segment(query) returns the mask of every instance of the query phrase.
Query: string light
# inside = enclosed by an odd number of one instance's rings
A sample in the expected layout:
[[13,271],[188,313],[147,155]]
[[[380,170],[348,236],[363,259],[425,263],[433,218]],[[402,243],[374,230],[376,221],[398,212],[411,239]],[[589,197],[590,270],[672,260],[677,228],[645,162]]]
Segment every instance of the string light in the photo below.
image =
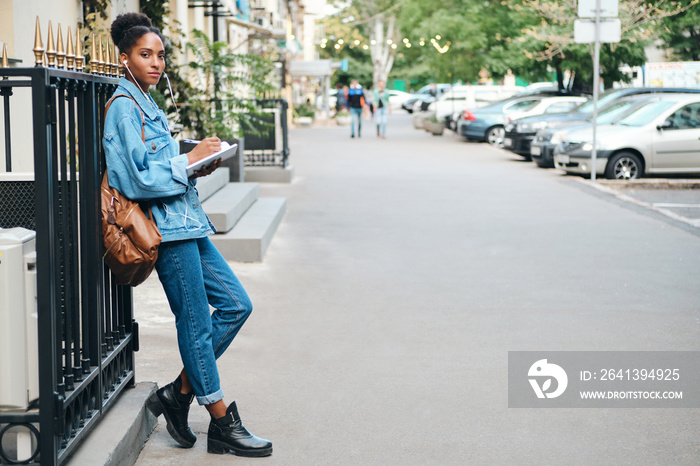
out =
[[[336,51],[340,51],[347,44],[351,50],[356,47],[367,50],[378,43],[375,39],[370,40],[368,44],[359,39],[354,39],[348,42],[343,39],[337,39],[337,41],[332,35],[330,41],[335,41],[333,47]],[[452,44],[448,41],[442,46],[439,41],[443,38],[438,33],[434,37],[430,38],[430,43],[439,53],[443,54],[447,52]],[[413,46],[409,38],[406,37],[402,38],[402,43],[396,43],[392,39],[388,39],[384,42],[394,50],[396,50],[400,44],[407,49]],[[322,49],[328,48],[329,44],[329,38],[323,38],[319,44]],[[426,40],[422,36],[418,42],[421,47],[425,46]]]

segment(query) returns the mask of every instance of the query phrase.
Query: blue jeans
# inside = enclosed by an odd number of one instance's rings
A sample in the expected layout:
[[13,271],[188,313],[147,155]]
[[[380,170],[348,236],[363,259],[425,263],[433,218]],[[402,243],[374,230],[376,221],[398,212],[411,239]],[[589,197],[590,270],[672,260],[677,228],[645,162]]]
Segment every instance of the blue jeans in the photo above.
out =
[[377,109],[375,113],[375,120],[377,124],[378,134],[385,135],[386,130],[387,114],[387,107],[383,107]]
[[[161,243],[156,268],[176,321],[178,344],[184,367],[200,405],[215,403],[223,398],[216,361],[226,350],[252,311],[252,304],[245,290],[223,257],[207,237],[196,239]],[[210,312],[210,305],[216,310]]]
[[355,129],[357,126],[357,135],[360,136],[361,134],[361,125],[363,109],[361,108],[350,108],[351,122],[351,135],[354,136],[355,134]]

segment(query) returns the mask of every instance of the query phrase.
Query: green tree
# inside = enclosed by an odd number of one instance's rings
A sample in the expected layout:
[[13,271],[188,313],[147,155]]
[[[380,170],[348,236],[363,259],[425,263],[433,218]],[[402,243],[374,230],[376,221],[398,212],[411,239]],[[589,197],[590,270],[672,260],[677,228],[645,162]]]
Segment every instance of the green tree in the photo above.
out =
[[[322,55],[338,58],[352,58],[355,63],[368,61],[371,65],[372,75],[371,79],[362,83],[369,87],[380,80],[386,81],[393,65],[400,35],[396,22],[396,15],[401,6],[402,2],[397,3],[392,0],[354,0],[348,3],[335,2],[340,9],[338,14],[324,20],[324,24],[327,37],[331,39],[330,43],[321,44],[323,50]],[[343,78],[335,80],[342,82]],[[353,74],[353,78],[359,78]]]
[[193,54],[194,60],[189,63],[189,69],[193,72],[191,78],[199,83],[187,101],[191,111],[187,121],[182,123],[194,131],[199,138],[216,135],[223,139],[230,139],[240,135],[242,127],[249,131],[253,128],[268,129],[262,118],[258,100],[263,98],[273,90],[272,77],[273,66],[270,60],[254,54],[235,54],[230,51],[227,43],[220,41],[211,41],[207,35],[200,31],[193,29],[193,40],[186,45]]
[[700,8],[696,5],[698,0],[682,0],[678,3],[683,7],[687,7],[682,12],[675,16],[662,19],[660,24],[658,37],[669,52],[671,58],[683,61],[700,61]]
[[[561,68],[571,71],[574,80],[568,86],[574,90],[589,88],[593,81],[591,59],[593,48],[592,44],[575,44],[573,34],[573,24],[577,17],[577,0],[552,1],[541,0],[513,0],[512,8],[516,11],[526,9],[534,13],[539,20],[523,30],[523,35],[520,39],[524,44],[527,56],[536,61],[559,61]],[[601,48],[601,76],[607,88],[616,82],[630,79],[619,70],[622,65],[639,66],[646,62],[645,47],[653,38],[657,23],[664,18],[669,18],[682,13],[698,1],[692,0],[685,5],[669,0],[659,0],[655,3],[647,3],[643,0],[624,0],[619,3],[619,16],[621,23],[622,40],[615,44],[604,44]]]

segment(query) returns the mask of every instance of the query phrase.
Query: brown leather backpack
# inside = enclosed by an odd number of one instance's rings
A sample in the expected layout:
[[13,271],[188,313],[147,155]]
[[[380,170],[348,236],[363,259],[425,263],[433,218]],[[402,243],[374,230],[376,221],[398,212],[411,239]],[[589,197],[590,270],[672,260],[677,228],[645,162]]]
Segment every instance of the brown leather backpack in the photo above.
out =
[[[116,284],[123,285],[137,286],[147,279],[155,266],[162,237],[153,219],[150,202],[148,206],[148,218],[144,213],[139,204],[125,197],[117,190],[109,186],[107,171],[104,172],[101,188],[102,229],[103,242],[105,250],[103,258],[113,273]],[[105,109],[105,117],[112,102],[115,98],[123,96],[134,99],[126,94],[120,94],[112,97],[108,102]],[[145,135],[144,130],[145,120],[142,112],[142,139],[145,143]]]

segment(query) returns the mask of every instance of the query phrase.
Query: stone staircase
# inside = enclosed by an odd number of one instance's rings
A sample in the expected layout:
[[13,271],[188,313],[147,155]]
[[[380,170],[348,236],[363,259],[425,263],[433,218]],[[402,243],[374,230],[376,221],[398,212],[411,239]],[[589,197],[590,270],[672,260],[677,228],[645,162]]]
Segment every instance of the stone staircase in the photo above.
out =
[[222,254],[226,260],[244,262],[261,262],[268,247],[286,211],[286,199],[277,197],[269,198],[259,198],[259,183],[237,182],[229,182],[229,168],[221,167],[211,175],[198,179],[197,186],[202,206],[217,230],[217,234],[209,237]]

